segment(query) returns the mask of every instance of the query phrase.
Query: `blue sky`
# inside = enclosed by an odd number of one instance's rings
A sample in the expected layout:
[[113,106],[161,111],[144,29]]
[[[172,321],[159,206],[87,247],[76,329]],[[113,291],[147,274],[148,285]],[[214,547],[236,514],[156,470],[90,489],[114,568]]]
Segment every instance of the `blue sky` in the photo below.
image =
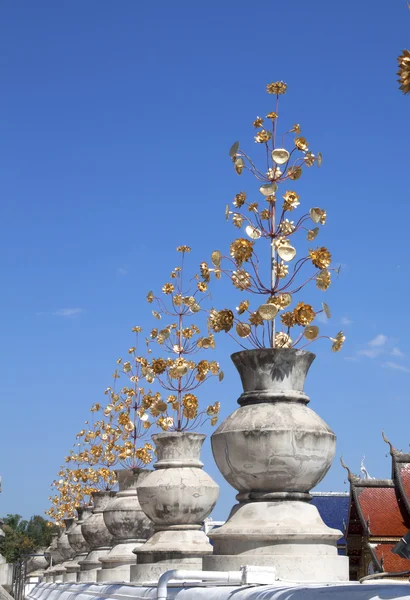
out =
[[[404,1],[376,0],[260,2],[122,1],[21,0],[0,5],[0,194],[2,209],[0,248],[2,280],[1,317],[2,410],[0,444],[0,473],[3,478],[0,513],[17,512],[27,517],[48,507],[49,485],[94,402],[101,401],[118,356],[130,346],[133,324],[152,325],[145,295],[148,289],[159,289],[175,264],[173,249],[181,243],[193,246],[192,264],[200,263],[214,248],[226,249],[234,233],[223,217],[224,208],[243,187],[256,191],[251,180],[238,180],[226,153],[236,138],[253,150],[252,119],[273,109],[264,85],[283,78],[290,86],[280,111],[283,124],[300,123],[309,142],[324,155],[322,170],[312,169],[298,182],[297,190],[308,205],[326,206],[329,220],[322,238],[344,270],[326,297],[333,310],[332,324],[325,329],[332,335],[342,328],[348,337],[343,353],[331,355],[325,342],[314,347],[317,357],[305,386],[313,407],[338,434],[335,464],[318,489],[338,491],[348,488],[338,458],[341,454],[352,469],[358,471],[363,454],[372,476],[389,476],[390,465],[381,436],[382,428],[398,448],[408,449],[410,350],[407,307],[409,290],[408,189],[410,99],[398,93],[396,56],[410,44],[410,14]],[[236,348],[223,338],[215,355],[227,373],[224,383],[203,390],[203,402],[221,400],[223,416],[233,411],[241,386],[227,355]],[[226,518],[235,496],[215,467],[207,441],[203,456],[207,469],[222,487],[215,518]],[[234,306],[237,298],[226,286],[218,301]]]

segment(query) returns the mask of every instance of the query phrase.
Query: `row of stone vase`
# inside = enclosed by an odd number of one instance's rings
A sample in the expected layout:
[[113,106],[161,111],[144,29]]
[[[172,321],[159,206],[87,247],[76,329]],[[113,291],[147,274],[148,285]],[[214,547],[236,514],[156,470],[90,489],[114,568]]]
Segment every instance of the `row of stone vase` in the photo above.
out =
[[305,376],[315,356],[309,352],[289,349],[262,349],[236,353],[231,357],[241,376],[244,391],[238,401],[240,407],[221,424],[212,436],[212,450],[217,465],[225,479],[238,491],[237,500],[225,525],[211,533],[213,548],[202,528],[203,521],[216,505],[219,487],[203,469],[199,454],[205,435],[188,432],[170,432],[154,435],[157,457],[153,470],[118,471],[119,492],[100,492],[93,494],[94,508],[80,510],[77,521],[67,520],[65,532],[49,546],[53,564],[45,573],[45,581],[109,582],[113,581],[152,582],[168,569],[238,570],[242,565],[275,566],[278,576],[288,579],[318,581],[342,581],[348,578],[347,558],[338,556],[336,544],[342,533],[326,526],[310,501],[309,491],[321,480],[330,467],[335,451],[335,435],[321,418],[307,406],[309,399],[303,391]]
[[139,469],[117,470],[119,491],[98,492],[93,494],[93,508],[78,508],[78,519],[65,519],[65,530],[59,537],[56,533],[48,550],[53,564],[44,572],[45,581],[64,582],[99,582],[128,581],[143,582],[156,581],[164,571],[184,565],[184,568],[202,569],[202,556],[212,553],[212,548],[202,528],[203,522],[215,506],[220,488],[202,468],[203,464],[200,460],[200,451],[205,437],[202,433],[170,432],[153,436],[158,457],[154,471]]

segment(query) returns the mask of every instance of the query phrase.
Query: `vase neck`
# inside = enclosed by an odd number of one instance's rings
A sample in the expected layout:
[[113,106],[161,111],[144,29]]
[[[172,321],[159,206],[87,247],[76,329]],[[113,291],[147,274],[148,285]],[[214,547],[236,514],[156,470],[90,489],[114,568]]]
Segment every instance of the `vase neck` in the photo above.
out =
[[305,404],[309,403],[309,398],[304,392],[304,383],[309,368],[315,357],[312,353],[300,350],[263,348],[256,350],[244,351],[233,354],[232,359],[240,375],[244,391],[237,402],[242,406],[249,404],[283,402],[297,402]]
[[206,436],[205,435],[192,432],[170,432],[172,433],[157,434],[152,436],[156,446],[158,459],[154,467],[156,469],[175,467],[197,467],[202,468],[203,464],[200,459],[200,453],[203,442]]

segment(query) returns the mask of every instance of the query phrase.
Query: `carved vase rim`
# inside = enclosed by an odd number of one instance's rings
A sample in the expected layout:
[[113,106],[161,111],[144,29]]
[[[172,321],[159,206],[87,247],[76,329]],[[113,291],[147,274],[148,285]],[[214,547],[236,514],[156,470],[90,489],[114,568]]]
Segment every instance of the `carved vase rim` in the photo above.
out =
[[306,355],[311,355],[312,357],[311,362],[316,358],[316,355],[310,351],[296,348],[278,348],[264,347],[262,348],[258,348],[241,350],[233,353],[230,355],[232,361],[235,362],[234,357],[242,356],[248,354],[254,354],[266,352],[277,353],[286,353],[291,354],[292,352],[295,356]]
[[200,439],[204,439],[207,437],[206,434],[190,431],[174,431],[170,432],[166,432],[155,434],[152,435],[152,439],[155,441],[157,439],[164,439],[172,437],[177,437],[175,438],[186,436],[193,436]]

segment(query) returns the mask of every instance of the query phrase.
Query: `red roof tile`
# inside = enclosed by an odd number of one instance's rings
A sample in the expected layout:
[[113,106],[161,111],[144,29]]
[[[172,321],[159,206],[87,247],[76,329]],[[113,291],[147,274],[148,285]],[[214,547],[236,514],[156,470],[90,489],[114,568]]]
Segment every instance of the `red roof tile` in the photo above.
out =
[[359,506],[364,520],[367,525],[372,536],[403,536],[408,530],[405,524],[397,502],[395,491],[394,487],[356,487]]
[[372,551],[376,556],[380,565],[383,557],[383,567],[384,571],[392,573],[397,572],[410,571],[410,560],[402,558],[396,554],[393,553],[392,550],[396,544],[379,544],[376,546],[372,546]]

